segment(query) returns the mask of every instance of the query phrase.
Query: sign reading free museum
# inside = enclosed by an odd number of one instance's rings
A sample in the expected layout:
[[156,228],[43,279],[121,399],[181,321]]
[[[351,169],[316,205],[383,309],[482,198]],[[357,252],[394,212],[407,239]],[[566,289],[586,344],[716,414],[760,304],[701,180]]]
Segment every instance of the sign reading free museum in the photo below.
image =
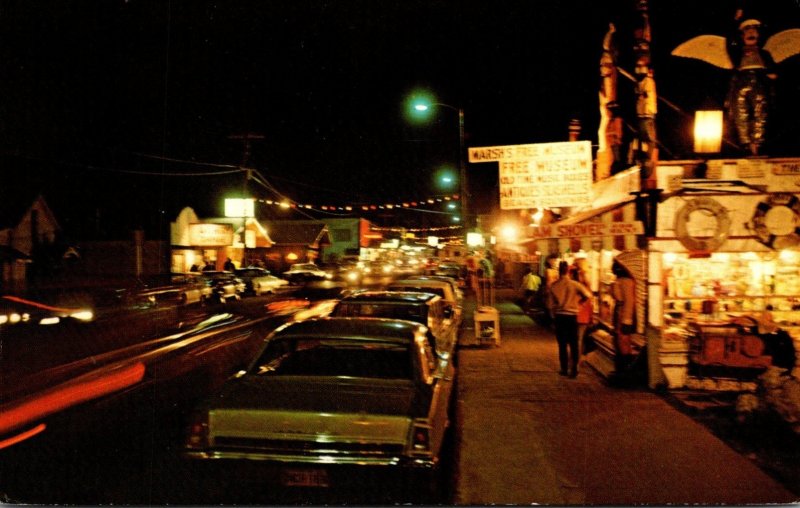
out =
[[468,148],[469,162],[473,163],[488,162],[499,162],[499,184],[501,209],[520,209],[583,206],[590,204],[592,197],[592,162],[591,143],[587,140],[586,141],[563,142]]

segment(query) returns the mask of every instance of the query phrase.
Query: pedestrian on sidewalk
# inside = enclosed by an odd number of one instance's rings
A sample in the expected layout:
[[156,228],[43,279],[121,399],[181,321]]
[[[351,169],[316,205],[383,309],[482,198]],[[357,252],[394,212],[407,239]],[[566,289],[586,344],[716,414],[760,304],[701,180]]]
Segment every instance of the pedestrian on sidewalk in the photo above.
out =
[[[579,308],[577,317],[578,329],[578,346],[579,356],[582,361],[586,353],[585,348],[585,338],[587,330],[592,323],[593,313],[593,298],[585,298],[579,304]],[[572,278],[588,289],[592,288],[589,278],[588,258],[584,252],[580,252],[575,255],[573,265],[570,270]]]
[[635,333],[635,282],[629,271],[619,262],[615,260],[612,265],[612,272],[616,277],[611,289],[612,295],[615,301],[613,322],[615,331],[614,337],[616,369],[621,372],[632,362],[632,354],[631,335]]
[[526,273],[523,277],[521,287],[523,295],[522,304],[523,302],[523,310],[526,314],[531,311],[535,305],[536,297],[539,292],[542,282],[541,277],[535,272],[533,267],[529,267]]
[[578,340],[578,329],[577,316],[581,300],[593,297],[591,291],[583,285],[569,277],[569,263],[561,260],[558,267],[559,277],[548,289],[548,309],[554,321],[555,331],[559,351],[560,375],[573,378],[577,376],[579,359]]

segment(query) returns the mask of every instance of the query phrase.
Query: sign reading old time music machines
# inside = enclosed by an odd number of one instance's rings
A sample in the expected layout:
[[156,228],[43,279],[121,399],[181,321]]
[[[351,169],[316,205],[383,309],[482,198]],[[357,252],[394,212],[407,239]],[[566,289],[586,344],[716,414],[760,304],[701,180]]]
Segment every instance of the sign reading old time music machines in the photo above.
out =
[[591,143],[587,141],[578,141],[469,148],[469,163],[499,162],[499,184],[501,209],[524,209],[558,207],[585,206],[591,202],[592,180],[592,162]]

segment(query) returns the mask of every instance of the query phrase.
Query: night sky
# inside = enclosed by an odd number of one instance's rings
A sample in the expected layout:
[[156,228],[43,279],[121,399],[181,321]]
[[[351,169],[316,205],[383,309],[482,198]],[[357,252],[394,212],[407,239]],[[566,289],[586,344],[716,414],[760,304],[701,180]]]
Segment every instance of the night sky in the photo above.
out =
[[[274,190],[254,181],[248,184],[249,193],[261,199],[277,199],[279,194],[304,204],[333,205],[410,201],[458,190],[437,188],[433,176],[442,165],[458,168],[458,125],[456,112],[444,107],[428,125],[413,125],[403,118],[404,99],[419,86],[429,89],[440,102],[464,109],[467,146],[489,146],[566,140],[569,120],[575,116],[583,122],[582,138],[596,143],[598,71],[601,44],[609,22],[618,24],[621,67],[632,72],[630,50],[635,2],[626,0],[478,1],[436,0],[232,0],[0,0],[0,150],[5,192],[20,188],[42,188],[65,228],[77,235],[122,236],[132,227],[163,228],[183,206],[193,206],[201,216],[222,215],[222,197],[243,191],[243,175],[231,171],[244,162],[243,143],[231,136],[254,133],[247,165],[256,169]],[[668,55],[680,42],[704,33],[726,35],[736,2],[729,0],[650,0],[654,67],[658,93],[689,115],[702,106],[723,103],[728,74],[703,63]],[[780,63],[778,145],[800,152],[800,132],[794,120],[800,111],[800,56]],[[663,103],[659,105],[658,126],[662,159],[691,157],[691,118]],[[478,212],[487,212],[497,200],[496,164],[478,164],[468,167],[472,204]],[[800,0],[764,0],[753,5],[771,32],[800,26]],[[621,77],[619,93],[623,109],[629,113],[634,101],[631,84]],[[448,217],[418,210],[403,219],[430,224]]]

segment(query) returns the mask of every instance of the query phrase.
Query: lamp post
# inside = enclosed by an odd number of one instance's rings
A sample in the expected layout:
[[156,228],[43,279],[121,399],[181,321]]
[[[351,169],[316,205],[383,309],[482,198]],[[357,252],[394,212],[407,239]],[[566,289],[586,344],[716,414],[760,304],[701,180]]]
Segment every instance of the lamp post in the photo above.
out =
[[469,216],[468,199],[469,192],[466,175],[465,150],[464,109],[440,102],[433,102],[426,98],[420,97],[412,97],[411,102],[414,111],[420,114],[426,114],[432,107],[440,107],[448,109],[457,113],[459,126],[459,155],[458,159],[459,167],[459,177],[461,204],[461,213],[464,226],[468,231],[472,224]]

